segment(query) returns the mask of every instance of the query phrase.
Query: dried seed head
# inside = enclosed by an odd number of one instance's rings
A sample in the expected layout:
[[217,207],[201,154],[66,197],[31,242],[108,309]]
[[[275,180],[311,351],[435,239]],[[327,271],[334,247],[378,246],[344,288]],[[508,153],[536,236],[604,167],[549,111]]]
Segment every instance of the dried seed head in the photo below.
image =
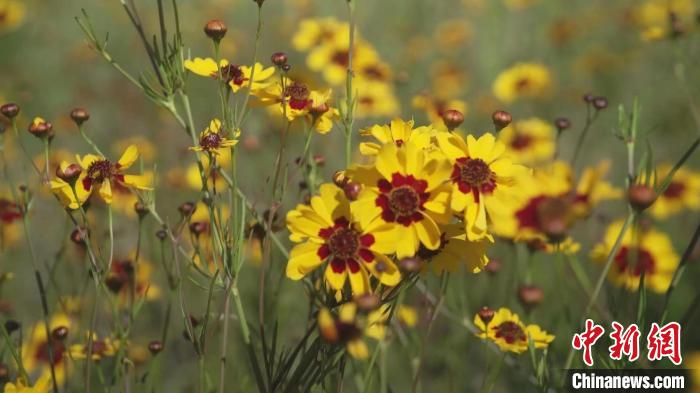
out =
[[271,57],[271,61],[275,66],[280,67],[285,66],[283,65],[287,64],[288,58],[286,54],[282,52],[275,52]]
[[604,109],[608,107],[608,101],[605,97],[599,96],[593,99],[592,103],[595,109],[600,110]]
[[352,182],[348,182],[344,185],[343,189],[346,196],[348,200],[353,201],[357,200],[357,199],[362,188],[360,184],[358,183]]
[[71,119],[75,122],[77,126],[80,126],[90,118],[90,116],[88,112],[83,108],[76,108],[71,111],[70,115]]
[[628,192],[628,199],[630,204],[636,211],[640,212],[645,210],[651,206],[655,202],[657,195],[654,188],[646,185],[636,184],[629,187]]
[[160,353],[163,349],[163,344],[161,341],[157,340],[153,340],[148,344],[148,348],[152,355],[154,356]]
[[4,326],[9,335],[10,334],[11,334],[15,331],[19,330],[21,326],[21,324],[17,321],[10,319],[5,322]]
[[380,299],[378,295],[370,293],[366,293],[355,298],[355,302],[360,310],[367,311],[372,311],[378,308],[380,304]]
[[571,123],[569,119],[564,117],[561,117],[556,119],[554,123],[558,131],[561,132],[571,127]]
[[512,118],[511,114],[505,111],[499,110],[492,113],[492,120],[497,132],[506,127],[512,122]]
[[451,131],[455,129],[461,125],[464,121],[464,115],[460,111],[452,109],[445,110],[442,115],[442,118],[447,128]]
[[524,285],[519,288],[518,292],[518,296],[519,300],[523,306],[527,309],[529,309],[538,305],[541,304],[544,298],[544,294],[543,290],[539,287],[534,285]]
[[399,261],[400,268],[406,272],[411,273],[420,271],[424,262],[418,257],[409,257],[403,259]]
[[224,38],[227,32],[227,26],[220,20],[216,19],[212,19],[205,24],[204,30],[205,34],[211,39],[217,42]]
[[63,341],[67,336],[69,332],[68,328],[65,326],[60,326],[52,330],[51,335],[54,340],[59,341]]
[[3,115],[9,119],[13,119],[14,118],[18,115],[20,111],[20,107],[17,104],[13,103],[8,103],[1,106],[0,107],[0,111]]
[[493,318],[495,313],[493,310],[486,306],[483,306],[478,312],[478,314],[480,318],[484,323],[484,324],[488,324]]
[[60,179],[70,184],[74,184],[79,177],[82,171],[81,167],[76,164],[71,164],[62,169],[61,167],[57,167],[55,174]]

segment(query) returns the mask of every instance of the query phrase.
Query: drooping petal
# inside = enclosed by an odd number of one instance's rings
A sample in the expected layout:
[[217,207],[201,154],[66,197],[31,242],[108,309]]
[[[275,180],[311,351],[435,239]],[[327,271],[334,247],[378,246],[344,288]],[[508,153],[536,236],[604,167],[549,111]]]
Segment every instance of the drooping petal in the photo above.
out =
[[126,169],[133,165],[133,164],[138,158],[139,154],[138,149],[136,145],[129,145],[118,161],[118,165],[120,169]]

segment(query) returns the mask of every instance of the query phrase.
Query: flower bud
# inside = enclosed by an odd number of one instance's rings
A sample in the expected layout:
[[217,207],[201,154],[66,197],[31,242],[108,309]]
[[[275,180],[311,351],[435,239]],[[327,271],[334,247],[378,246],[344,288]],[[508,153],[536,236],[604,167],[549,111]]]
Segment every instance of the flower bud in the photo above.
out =
[[544,294],[543,290],[539,287],[534,285],[524,285],[519,288],[518,293],[518,297],[520,302],[526,309],[530,309],[542,303],[544,298]]
[[226,35],[227,31],[227,27],[222,20],[214,19],[207,22],[204,28],[205,35],[211,39],[218,42]]
[[167,233],[165,229],[161,229],[157,231],[156,232],[156,237],[160,240],[162,241],[166,239],[167,235]]
[[149,208],[145,205],[139,201],[137,201],[134,205],[134,210],[137,214],[139,218],[144,218],[149,212]]
[[52,338],[57,341],[63,341],[67,336],[69,332],[68,328],[65,326],[60,326],[52,330],[51,335]]
[[76,125],[80,127],[83,123],[87,121],[90,117],[89,113],[83,108],[76,108],[71,111],[70,115],[71,119],[75,122]]
[[400,268],[406,272],[412,273],[413,272],[418,272],[422,268],[423,262],[420,258],[416,257],[408,257],[399,261]]
[[564,117],[561,117],[556,119],[554,123],[559,133],[571,127],[571,123],[569,119]]
[[159,340],[153,340],[148,344],[148,348],[152,355],[154,356],[160,353],[163,349],[163,343]]
[[445,110],[442,115],[442,118],[447,128],[451,131],[455,129],[461,125],[464,121],[464,115],[460,111],[452,109]]
[[52,124],[37,116],[29,126],[28,130],[33,136],[40,138],[48,138],[53,136],[53,128]]
[[640,212],[645,210],[651,206],[655,201],[657,197],[655,190],[651,187],[646,185],[636,184],[629,187],[628,192],[628,199],[630,204],[636,211]]
[[343,189],[346,196],[348,200],[353,201],[357,199],[362,188],[360,184],[353,182],[348,182],[344,185]]
[[196,221],[198,222],[192,222],[189,227],[190,231],[196,236],[198,236],[203,233],[205,233],[208,229],[208,223],[200,221]]
[[332,177],[334,184],[340,188],[344,188],[344,186],[348,183],[349,179],[345,176],[345,172],[343,171],[336,171],[333,175]]
[[18,115],[20,111],[20,107],[16,104],[12,103],[8,103],[1,106],[0,107],[0,111],[3,115],[9,119],[13,119],[14,118]]
[[287,64],[288,58],[286,54],[282,52],[275,52],[271,57],[271,59],[272,63],[278,67],[281,67]]
[[125,283],[123,279],[117,275],[113,274],[110,274],[105,280],[105,284],[109,290],[110,290],[114,293],[119,293],[120,291],[123,287]]
[[355,302],[360,310],[367,311],[372,311],[378,308],[380,304],[380,299],[378,295],[370,293],[366,293],[355,298]]
[[196,205],[192,202],[188,201],[183,203],[178,207],[178,210],[183,217],[187,217],[193,214],[196,209]]
[[63,169],[59,166],[57,168],[55,173],[58,178],[70,184],[74,184],[79,177],[82,171],[82,169],[79,165],[75,164],[70,164]]
[[512,122],[512,118],[511,114],[505,111],[499,110],[492,113],[492,120],[497,132],[506,127]]
[[15,331],[19,330],[21,326],[21,324],[17,321],[10,319],[5,322],[4,327],[9,335],[10,334],[11,334]]
[[487,306],[483,306],[478,312],[478,315],[481,320],[487,325],[493,319],[495,312]]
[[285,64],[280,68],[285,72],[289,72],[291,69],[291,65],[289,64]]
[[316,166],[321,166],[325,165],[326,159],[324,155],[320,154],[317,154],[313,156],[313,161]]
[[494,259],[490,259],[489,263],[484,267],[484,270],[488,272],[488,273],[495,274],[499,272],[501,270],[502,266],[502,262],[500,259],[492,258]]
[[592,102],[595,109],[600,110],[604,109],[608,107],[608,102],[606,98],[601,96],[599,96],[594,98]]
[[594,95],[590,93],[585,93],[582,98],[584,102],[588,103],[592,103],[595,97]]
[[72,241],[76,244],[79,245],[84,246],[86,241],[87,235],[87,229],[81,228],[77,228],[72,231],[72,232],[70,236],[71,240]]
[[321,116],[327,112],[330,108],[327,103],[315,104],[312,103],[311,107],[309,109],[309,113],[315,118],[317,118]]
[[7,365],[3,363],[0,363],[0,383],[3,383],[8,381],[9,379],[10,371]]
[[546,234],[550,241],[555,242],[559,242],[565,239],[569,228],[571,213],[571,205],[569,201],[563,198],[549,198],[539,204],[536,211],[537,217],[541,230]]

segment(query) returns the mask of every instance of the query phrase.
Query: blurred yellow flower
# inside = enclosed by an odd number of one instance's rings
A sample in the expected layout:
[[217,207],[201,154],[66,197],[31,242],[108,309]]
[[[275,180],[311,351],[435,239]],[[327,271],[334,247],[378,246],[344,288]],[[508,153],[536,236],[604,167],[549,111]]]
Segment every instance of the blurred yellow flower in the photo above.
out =
[[476,334],[480,338],[492,341],[504,352],[512,352],[518,354],[525,352],[529,346],[529,341],[532,341],[535,348],[540,349],[546,348],[556,338],[537,325],[525,325],[520,319],[518,315],[506,308],[500,308],[493,314],[493,319],[485,323],[477,313],[474,319],[474,323],[481,332]]
[[321,44],[329,42],[335,42],[341,38],[346,40],[348,36],[348,24],[338,21],[334,18],[320,18],[318,19],[305,19],[300,22],[299,28],[292,38],[292,44],[294,48],[300,51],[307,51]]
[[114,342],[108,337],[101,340],[98,337],[96,333],[92,332],[91,351],[88,345],[90,332],[87,332],[84,344],[74,344],[69,349],[71,358],[77,360],[83,360],[87,358],[89,351],[91,356],[92,361],[99,361],[107,357],[112,357],[116,355],[118,348],[118,342]]
[[369,350],[364,339],[365,336],[379,341],[384,339],[386,327],[385,325],[389,315],[388,305],[384,305],[364,317],[358,314],[356,303],[349,302],[342,305],[338,308],[338,313],[336,316],[326,308],[322,308],[318,314],[318,325],[320,334],[323,339],[328,342],[341,344],[345,345],[347,352],[353,357],[359,359],[365,359],[369,357]]
[[464,230],[464,226],[459,224],[450,224],[441,227],[442,234],[440,247],[436,250],[429,250],[423,247],[418,252],[418,256],[423,260],[428,262],[435,272],[439,273],[445,271],[453,273],[458,271],[461,265],[465,266],[467,271],[471,273],[480,273],[488,263],[489,259],[486,254],[487,249],[494,242],[488,238],[473,241],[468,239],[467,235]]
[[[30,374],[38,373],[43,378],[47,376],[51,378],[50,364],[52,363],[54,367],[57,384],[62,385],[70,372],[69,362],[66,355],[68,350],[62,341],[51,339],[51,350],[53,357],[49,357],[49,342],[47,338],[45,326],[43,322],[38,322],[28,330],[28,333],[22,345],[21,354],[25,369]],[[51,317],[49,323],[49,331],[52,332],[59,327],[66,327],[70,332],[71,322],[67,315],[59,313]]]
[[19,27],[25,19],[26,13],[26,6],[24,2],[13,0],[0,0],[0,34],[12,31]]
[[446,110],[456,110],[467,116],[469,108],[466,102],[458,99],[443,99],[436,97],[424,92],[413,97],[412,102],[413,107],[419,109],[423,110],[426,114],[430,122],[437,127],[444,128],[444,123],[442,116]]
[[498,140],[507,146],[507,154],[517,163],[530,166],[540,164],[549,160],[553,157],[556,147],[556,132],[552,124],[536,117],[513,122],[498,133]]
[[50,374],[43,374],[36,382],[33,386],[29,385],[26,381],[24,381],[20,378],[14,383],[10,382],[6,383],[4,389],[4,393],[49,393],[52,388],[52,382]]
[[552,77],[548,68],[541,64],[535,63],[518,63],[500,73],[495,80],[492,87],[493,93],[498,99],[505,103],[511,103],[520,98],[539,98],[547,96],[551,90],[552,86]]
[[[687,210],[697,211],[700,210],[700,173],[687,168],[681,167],[675,174],[666,191],[660,194],[649,210],[653,216],[660,219],[664,219]],[[664,179],[673,166],[664,163],[657,168],[657,179]]]

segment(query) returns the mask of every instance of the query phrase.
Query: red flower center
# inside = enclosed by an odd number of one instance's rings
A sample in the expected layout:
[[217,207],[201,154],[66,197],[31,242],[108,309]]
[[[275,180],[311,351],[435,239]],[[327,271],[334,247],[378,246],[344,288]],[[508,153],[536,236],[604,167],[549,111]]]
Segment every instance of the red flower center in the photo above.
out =
[[429,193],[426,191],[428,184],[425,180],[420,180],[411,175],[406,176],[399,173],[393,173],[391,182],[385,179],[378,180],[378,185],[380,193],[374,203],[382,209],[382,218],[387,222],[398,222],[406,226],[423,219],[423,216],[421,212],[424,208],[424,203],[429,199]]
[[311,100],[309,100],[310,92],[307,86],[298,82],[294,82],[294,83],[286,87],[285,91],[285,95],[289,98],[289,104],[292,109],[298,110],[302,110],[311,104]]
[[530,146],[533,142],[533,138],[529,135],[521,134],[516,134],[514,138],[511,142],[510,145],[512,149],[517,150],[523,150]]
[[[49,364],[50,359],[49,350],[49,346],[48,341],[46,341],[37,346],[36,351],[34,355],[35,359],[43,363]],[[59,364],[63,359],[63,355],[66,349],[63,343],[59,341],[52,340],[52,352],[53,357],[52,361],[53,365]]]
[[214,150],[220,147],[222,140],[221,136],[217,133],[208,133],[200,137],[199,143],[202,148],[209,151]]
[[495,330],[495,337],[504,339],[508,344],[512,344],[518,341],[526,341],[527,337],[521,326],[514,322],[510,321],[506,321],[492,328]]
[[453,171],[451,177],[452,181],[458,185],[460,191],[465,194],[470,192],[474,193],[475,198],[478,203],[480,193],[490,194],[496,187],[495,175],[487,163],[480,159],[473,159],[466,157],[458,158],[453,167]]
[[360,268],[359,264],[361,260],[367,263],[374,261],[374,255],[369,248],[375,241],[373,234],[363,234],[356,230],[345,217],[338,218],[332,227],[323,228],[319,232],[319,236],[326,241],[318,250],[317,255],[323,260],[330,258],[332,268],[335,273],[342,273],[347,267],[351,273],[356,273]]
[[[228,65],[221,67],[220,71],[222,79],[227,83],[231,82],[238,86],[242,85],[246,81],[249,79],[244,76],[242,69],[238,65],[228,64]],[[214,77],[218,77],[218,75],[214,75]]]
[[347,50],[344,51],[337,51],[333,54],[332,58],[332,62],[338,65],[346,68],[349,62],[349,54]]
[[109,160],[104,159],[93,162],[88,168],[87,173],[87,177],[96,182],[102,182],[106,179],[108,179],[112,176],[114,168],[112,163]]
[[646,274],[652,274],[655,272],[656,266],[654,257],[646,250],[639,248],[631,248],[627,246],[623,246],[615,257],[615,263],[618,270],[621,273],[628,271],[631,274],[637,277],[641,275],[643,270]]
[[665,197],[674,199],[676,198],[680,198],[680,197],[685,190],[686,186],[684,183],[680,182],[671,182],[666,190],[663,194]]
[[21,218],[21,211],[18,205],[15,203],[3,198],[0,198],[0,221],[7,224],[11,223],[17,219]]

